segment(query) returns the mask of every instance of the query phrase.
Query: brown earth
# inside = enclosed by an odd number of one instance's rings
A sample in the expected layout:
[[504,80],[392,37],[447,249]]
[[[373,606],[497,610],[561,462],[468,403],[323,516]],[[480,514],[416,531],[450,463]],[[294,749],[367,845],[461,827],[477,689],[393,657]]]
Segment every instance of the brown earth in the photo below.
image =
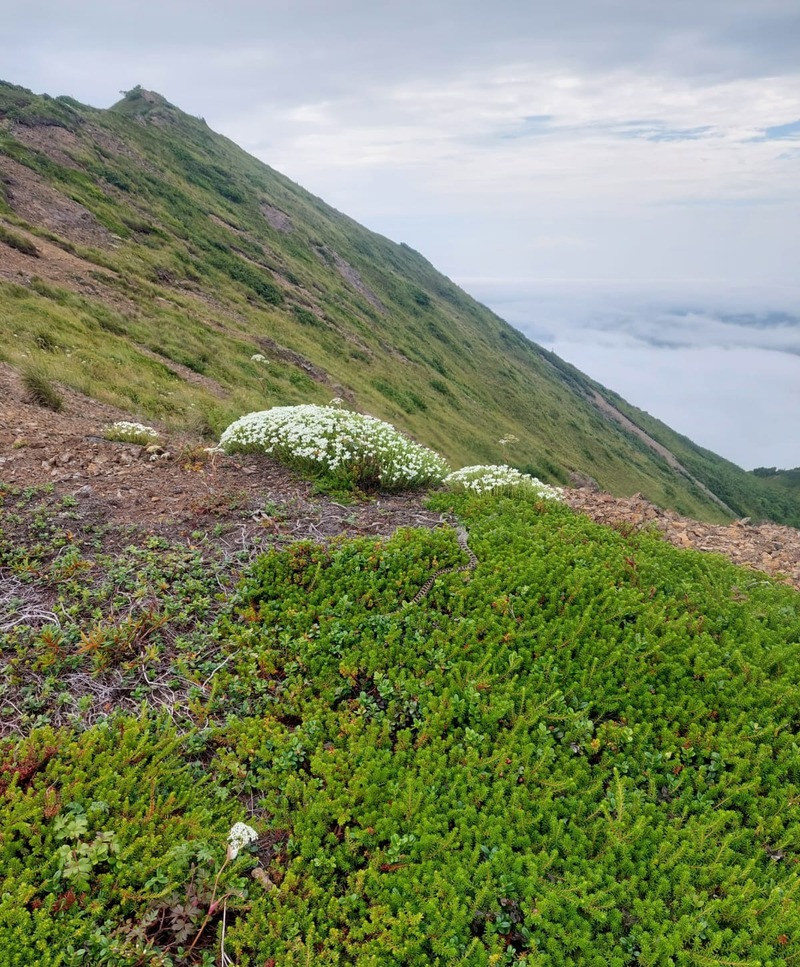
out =
[[80,159],[86,152],[86,146],[73,132],[58,125],[43,124],[27,125],[11,123],[8,127],[11,134],[16,140],[35,150],[44,154],[59,165],[81,171],[83,167]]
[[113,239],[111,233],[99,223],[86,208],[54,189],[40,176],[25,166],[3,155],[0,159],[0,174],[6,185],[9,204],[16,214],[31,224],[42,226],[74,243],[100,248],[109,247]]
[[113,283],[117,275],[112,271],[99,266],[50,241],[0,219],[0,224],[34,245],[38,255],[26,254],[7,244],[0,242],[0,278],[25,286],[31,286],[36,278],[66,289],[78,295],[99,299],[124,313],[136,312],[136,305],[121,293]]
[[[149,453],[141,447],[105,441],[103,428],[115,420],[130,419],[129,415],[63,388],[64,410],[57,414],[28,402],[20,377],[8,366],[0,363],[0,481],[21,487],[52,483],[57,494],[73,494],[89,517],[183,540],[198,532],[234,535],[240,547],[279,546],[304,537],[323,542],[337,535],[387,535],[402,526],[435,526],[444,520],[423,507],[423,497],[415,494],[381,495],[373,501],[344,505],[314,492],[312,485],[267,457],[210,454],[197,439],[177,436],[152,423],[161,433],[161,451]],[[753,524],[744,519],[725,526],[696,522],[655,506],[640,495],[621,499],[588,488],[565,490],[568,505],[601,523],[614,526],[657,529],[675,546],[726,555],[730,560],[779,577],[800,590],[800,530],[770,523]]]
[[280,545],[302,539],[325,541],[337,535],[388,535],[402,526],[437,526],[443,518],[424,509],[420,497],[408,494],[381,495],[375,501],[345,505],[312,491],[314,486],[266,456],[228,456],[207,451],[205,444],[196,439],[174,435],[152,420],[147,423],[160,431],[161,452],[148,453],[143,447],[104,440],[103,429],[116,420],[131,420],[130,415],[61,387],[65,405],[59,413],[28,403],[21,379],[9,366],[0,363],[0,482],[23,488],[52,483],[57,494],[73,494],[88,516],[127,528],[131,527],[180,540],[199,532],[234,533],[239,546]]
[[262,201],[260,208],[262,213],[271,227],[283,233],[290,233],[293,229],[293,224],[290,216],[278,208],[266,201]]

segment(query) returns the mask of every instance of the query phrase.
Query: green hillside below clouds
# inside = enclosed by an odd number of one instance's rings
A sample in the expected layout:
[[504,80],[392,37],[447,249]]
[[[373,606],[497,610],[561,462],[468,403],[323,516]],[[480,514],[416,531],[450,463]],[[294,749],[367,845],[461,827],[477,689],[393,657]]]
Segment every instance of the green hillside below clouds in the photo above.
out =
[[344,399],[351,407],[389,421],[458,465],[506,461],[552,482],[566,482],[572,472],[588,475],[616,495],[640,492],[659,504],[700,519],[721,520],[744,515],[800,525],[800,499],[794,487],[776,487],[682,438],[520,334],[434,269],[420,254],[363,228],[154,93],[136,87],[108,111],[87,107],[67,97],[40,96],[0,82],[0,358],[142,417],[196,430],[212,438],[242,413],[276,405]]

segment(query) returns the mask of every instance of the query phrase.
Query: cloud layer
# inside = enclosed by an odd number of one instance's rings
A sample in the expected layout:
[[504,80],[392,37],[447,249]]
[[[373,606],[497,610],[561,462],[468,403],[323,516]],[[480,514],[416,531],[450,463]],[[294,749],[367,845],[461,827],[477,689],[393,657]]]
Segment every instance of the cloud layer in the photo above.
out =
[[469,0],[410,0],[396,6],[349,0],[334,4],[318,0],[235,0],[223,8],[181,0],[118,5],[88,0],[33,0],[24,6],[1,0],[8,78],[54,94],[66,92],[100,106],[114,101],[120,89],[140,83],[158,90],[327,200],[384,233],[412,244],[453,275],[586,276],[644,279],[715,278],[791,281],[800,234],[800,9],[794,0],[678,0],[666,5],[634,0],[565,0],[557,5]]
[[467,288],[533,339],[696,442],[749,469],[759,466],[800,467],[800,435],[796,432],[800,405],[800,288],[723,287],[705,284],[648,286],[580,281],[531,284],[526,281],[474,279],[462,281]]

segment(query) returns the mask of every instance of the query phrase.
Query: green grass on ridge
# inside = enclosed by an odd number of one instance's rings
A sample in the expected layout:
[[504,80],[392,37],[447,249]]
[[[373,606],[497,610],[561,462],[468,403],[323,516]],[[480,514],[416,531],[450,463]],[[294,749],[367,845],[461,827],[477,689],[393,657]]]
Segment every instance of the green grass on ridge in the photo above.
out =
[[[74,208],[44,224],[26,222],[0,177],[0,248],[26,259],[26,272],[0,283],[0,358],[19,369],[29,361],[46,369],[51,379],[122,408],[138,421],[156,418],[215,434],[246,411],[344,396],[355,409],[382,418],[439,452],[455,466],[507,461],[552,483],[565,482],[572,470],[588,474],[614,494],[641,492],[660,505],[699,519],[722,521],[728,516],[699,488],[630,433],[605,417],[587,399],[598,385],[531,342],[461,290],[410,247],[373,234],[155,94],[135,87],[109,110],[96,110],[67,98],[46,98],[0,81],[0,165],[21,165],[25,175],[58,194],[43,196],[42,211],[61,201],[86,210],[79,223],[92,227],[96,237],[65,237],[52,229],[76,219]],[[777,495],[760,481],[712,455],[680,451],[692,474],[742,514],[779,520],[800,519],[800,503],[795,494]],[[72,259],[66,272],[53,277],[47,246],[63,248]],[[511,433],[519,440],[511,450],[498,443]],[[266,365],[252,362],[255,352],[267,356]],[[53,338],[43,349],[42,332]]]

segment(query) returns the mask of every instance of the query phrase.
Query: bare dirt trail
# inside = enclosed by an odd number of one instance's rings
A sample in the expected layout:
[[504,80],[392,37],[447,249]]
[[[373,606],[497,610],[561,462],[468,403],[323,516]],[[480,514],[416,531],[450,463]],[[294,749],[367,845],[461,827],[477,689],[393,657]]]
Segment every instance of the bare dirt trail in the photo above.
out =
[[204,531],[237,532],[237,539],[246,545],[266,543],[275,547],[298,539],[327,540],[337,535],[388,535],[401,526],[437,526],[442,517],[425,510],[418,494],[383,495],[373,501],[345,506],[313,491],[313,486],[268,457],[209,455],[201,441],[172,434],[151,422],[161,433],[162,453],[147,453],[142,447],[105,441],[102,429],[117,420],[131,420],[130,415],[62,388],[64,410],[56,413],[28,403],[19,376],[8,366],[0,363],[0,481],[21,488],[53,483],[57,493],[75,495],[79,510],[85,509],[92,517],[182,540]]

